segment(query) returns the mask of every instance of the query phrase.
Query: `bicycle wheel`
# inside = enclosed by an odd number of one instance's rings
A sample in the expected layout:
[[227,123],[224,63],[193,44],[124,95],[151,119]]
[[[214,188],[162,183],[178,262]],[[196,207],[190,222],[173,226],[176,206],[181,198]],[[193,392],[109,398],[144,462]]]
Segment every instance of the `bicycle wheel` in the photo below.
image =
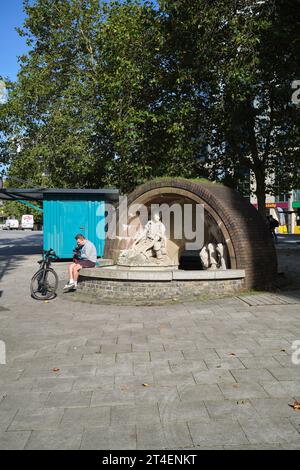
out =
[[34,299],[39,300],[50,300],[56,296],[56,292],[58,285],[58,277],[56,272],[52,268],[48,268],[45,270],[42,269],[36,272],[32,278],[30,287],[31,291],[31,295]]

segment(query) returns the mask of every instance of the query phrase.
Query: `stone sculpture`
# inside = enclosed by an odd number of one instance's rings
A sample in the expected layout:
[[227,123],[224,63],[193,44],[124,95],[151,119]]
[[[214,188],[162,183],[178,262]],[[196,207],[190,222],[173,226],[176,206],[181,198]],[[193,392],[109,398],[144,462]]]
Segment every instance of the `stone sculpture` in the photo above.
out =
[[215,244],[213,243],[209,243],[206,245],[204,245],[200,252],[200,257],[202,264],[203,268],[209,270],[214,270],[218,269],[225,270],[227,269],[225,260],[224,255],[224,247],[222,243]]
[[158,213],[155,213],[152,220],[149,220],[134,242],[132,246],[129,250],[124,250],[120,255],[116,264],[124,265],[137,266],[158,265],[165,266],[170,264],[170,261],[167,255],[166,234],[166,229],[164,224],[160,221],[160,217]]

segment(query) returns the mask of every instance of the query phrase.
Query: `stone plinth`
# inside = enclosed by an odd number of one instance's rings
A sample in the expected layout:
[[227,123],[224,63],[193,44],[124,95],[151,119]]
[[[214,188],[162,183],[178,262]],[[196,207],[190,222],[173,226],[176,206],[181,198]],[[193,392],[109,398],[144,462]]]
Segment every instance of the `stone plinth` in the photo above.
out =
[[153,302],[191,299],[201,295],[210,296],[214,296],[228,294],[233,294],[242,291],[245,287],[245,270],[192,271],[172,270],[164,271],[130,270],[118,269],[112,267],[100,269],[85,269],[81,271],[78,287],[79,292],[90,294],[99,298],[105,301],[133,303],[137,301]]

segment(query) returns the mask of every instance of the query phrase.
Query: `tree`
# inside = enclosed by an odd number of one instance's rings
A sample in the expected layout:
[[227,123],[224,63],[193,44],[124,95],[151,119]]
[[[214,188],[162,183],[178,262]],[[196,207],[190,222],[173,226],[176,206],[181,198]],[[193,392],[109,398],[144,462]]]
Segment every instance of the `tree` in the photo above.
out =
[[[300,112],[291,102],[291,81],[295,76],[300,76],[299,46],[297,47],[300,17],[299,12],[299,2],[294,0],[255,1],[251,0],[218,0],[213,2],[202,0],[196,4],[183,0],[160,2],[166,13],[166,23],[173,36],[173,49],[177,48],[178,67],[183,70],[190,69],[190,80],[194,80],[199,91],[205,93],[209,104],[205,110],[206,120],[207,141],[209,148],[207,163],[211,177],[230,180],[232,185],[236,186],[243,168],[252,172],[255,178],[259,211],[264,215],[266,191],[274,193],[274,179],[279,177],[286,182],[283,189],[299,186],[299,134]],[[208,86],[204,88],[199,80],[199,70],[203,76],[203,69],[206,73]],[[199,119],[204,118],[201,112]],[[271,174],[274,178],[268,179]]]
[[254,174],[260,212],[264,213],[266,192],[275,190],[267,176],[273,173],[284,189],[299,186],[299,135],[300,109],[291,103],[291,82],[300,77],[300,66],[298,41],[299,19],[298,0],[200,0],[193,2],[186,0],[167,0],[159,2],[159,9],[154,3],[135,0],[100,2],[96,0],[26,0],[24,4],[27,15],[21,34],[26,36],[31,51],[21,58],[22,66],[16,83],[8,83],[9,95],[8,102],[0,105],[0,159],[10,164],[10,174],[32,179],[41,186],[82,187],[116,186],[126,192],[145,180],[160,176],[208,177],[238,188],[249,171]]

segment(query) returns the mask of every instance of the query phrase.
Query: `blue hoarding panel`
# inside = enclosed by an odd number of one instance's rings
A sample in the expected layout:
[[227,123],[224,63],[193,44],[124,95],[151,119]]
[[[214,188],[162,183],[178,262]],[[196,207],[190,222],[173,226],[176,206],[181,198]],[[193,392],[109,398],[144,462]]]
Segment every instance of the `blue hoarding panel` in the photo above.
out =
[[44,250],[52,248],[60,258],[72,258],[74,249],[76,242],[74,238],[76,234],[81,233],[88,239],[94,243],[96,247],[98,257],[102,257],[104,252],[105,238],[105,202],[97,200],[86,200],[79,198],[79,201],[74,198],[49,196],[49,199],[44,199]]

